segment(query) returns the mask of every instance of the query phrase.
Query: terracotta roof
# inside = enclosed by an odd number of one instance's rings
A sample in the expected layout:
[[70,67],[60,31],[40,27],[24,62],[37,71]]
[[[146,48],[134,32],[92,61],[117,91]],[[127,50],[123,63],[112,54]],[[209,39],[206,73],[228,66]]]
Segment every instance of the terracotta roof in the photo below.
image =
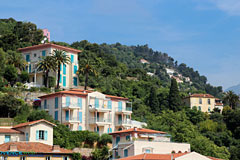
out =
[[63,46],[50,43],[45,43],[47,44],[41,44],[28,47],[23,48],[19,48],[18,51],[22,52],[34,50],[38,49],[42,49],[51,47],[56,49],[63,50],[74,53],[78,53],[83,51],[79,50]]
[[142,133],[152,133],[153,134],[157,133],[164,134],[168,134],[166,132],[158,131],[149,129],[141,128],[130,128],[130,129],[119,131],[114,132],[112,133],[108,133],[111,135],[125,133],[137,132]]
[[10,150],[10,145],[15,145],[17,146],[17,150],[23,152],[28,152],[43,153],[47,153],[64,154],[69,154],[73,153],[72,150],[68,150],[63,148],[60,148],[59,151],[53,151],[53,146],[37,142],[7,142],[9,143],[4,143],[0,145],[0,150],[1,152],[5,152]]
[[7,133],[11,134],[12,132],[12,134],[17,133],[15,134],[19,134],[23,133],[19,131],[14,129],[8,128],[0,128],[0,133]]
[[116,96],[108,95],[105,96],[108,97],[112,99],[117,99],[124,100],[128,100],[128,98]]
[[[120,160],[172,160],[173,157],[173,160],[176,158],[180,157],[187,154],[192,153],[190,152],[186,153],[182,153],[166,154],[154,154],[146,153],[134,156],[131,156],[119,159]],[[212,157],[207,157],[213,160],[222,160],[217,158]]]
[[27,126],[36,124],[41,122],[45,122],[53,126],[57,126],[56,125],[46,120],[42,119],[38,120],[29,122],[23,123],[13,126],[13,128],[18,128]]
[[187,97],[184,98],[194,97],[205,98],[215,98],[215,97],[209,94],[193,94]]
[[223,106],[223,103],[215,103],[215,106]]
[[60,93],[60,95],[63,94],[80,95],[83,96],[87,96],[87,93],[80,92],[76,91],[70,91],[72,90],[68,91],[63,91],[57,92],[50,94],[44,95],[37,98],[43,98],[53,96],[59,95]]

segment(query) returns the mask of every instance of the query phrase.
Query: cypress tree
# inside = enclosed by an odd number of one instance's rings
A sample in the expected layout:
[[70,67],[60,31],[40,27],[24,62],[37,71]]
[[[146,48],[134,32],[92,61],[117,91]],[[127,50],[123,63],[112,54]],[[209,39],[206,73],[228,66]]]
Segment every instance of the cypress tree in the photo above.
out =
[[153,113],[158,113],[159,109],[159,101],[158,100],[156,88],[153,86],[152,85],[150,92],[149,101],[149,105]]
[[172,78],[171,81],[171,86],[170,88],[168,100],[169,104],[169,109],[174,110],[172,111],[177,111],[181,110],[181,98],[179,94],[178,85],[175,79]]

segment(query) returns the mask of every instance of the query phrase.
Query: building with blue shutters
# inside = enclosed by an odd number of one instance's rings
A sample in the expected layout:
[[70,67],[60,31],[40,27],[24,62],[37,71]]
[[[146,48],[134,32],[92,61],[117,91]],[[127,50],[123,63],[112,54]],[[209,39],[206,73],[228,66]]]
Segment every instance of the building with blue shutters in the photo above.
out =
[[[77,75],[78,65],[78,54],[82,51],[71,48],[58,45],[49,43],[45,43],[47,44],[34,45],[34,46],[22,48],[18,49],[22,54],[24,58],[28,64],[26,68],[29,74],[29,82],[34,84],[36,86],[43,86],[44,84],[44,75],[43,71],[39,71],[36,67],[37,63],[44,57],[47,56],[51,56],[54,54],[52,54],[54,50],[61,50],[65,51],[66,55],[68,55],[71,61],[72,62],[66,65],[62,64],[60,67],[60,87],[63,88],[77,88],[79,82],[78,81]],[[49,76],[55,77],[57,82],[57,73],[55,72],[51,72],[50,71]]]
[[135,121],[131,119],[132,109],[132,104],[127,98],[114,96],[110,95],[106,95],[99,92],[86,90],[74,89],[66,91],[62,91],[39,97],[41,100],[41,109],[46,110],[54,119],[67,126],[73,131],[80,130],[87,130],[96,132],[100,134],[107,133],[111,133],[119,130],[126,129],[134,127],[142,127],[142,125],[146,125],[146,123]]

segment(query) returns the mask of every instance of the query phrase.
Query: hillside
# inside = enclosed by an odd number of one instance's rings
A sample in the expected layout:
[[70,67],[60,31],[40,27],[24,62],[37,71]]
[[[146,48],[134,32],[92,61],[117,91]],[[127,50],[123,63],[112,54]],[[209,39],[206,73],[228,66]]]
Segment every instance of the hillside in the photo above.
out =
[[235,93],[239,95],[240,93],[240,84],[233,86],[226,89],[225,91],[233,91]]
[[[70,44],[63,42],[52,42],[62,45],[83,50],[79,55],[79,65],[82,69],[86,63],[96,72],[91,72],[89,76],[88,86],[106,94],[121,96],[129,98],[133,103],[133,119],[146,122],[149,128],[167,132],[172,135],[172,140],[178,142],[186,142],[191,144],[191,150],[205,155],[227,159],[240,159],[240,140],[239,133],[240,111],[226,107],[223,113],[214,112],[210,115],[201,112],[195,109],[190,109],[183,105],[181,99],[191,93],[209,93],[221,98],[222,91],[222,87],[214,87],[207,83],[207,78],[185,64],[180,64],[166,53],[162,53],[158,51],[154,51],[146,45],[140,46],[127,46],[119,43],[113,44],[101,44],[91,43],[84,40]],[[0,116],[5,117],[9,116],[17,122],[33,119],[43,118],[48,113],[40,114],[31,106],[32,113],[30,118],[25,116],[26,111],[30,108],[24,104],[23,100],[16,99],[13,95],[23,91],[22,84],[27,81],[28,74],[24,70],[24,65],[25,61],[16,50],[17,47],[39,44],[43,38],[36,33],[40,32],[35,25],[33,32],[29,22],[17,22],[11,18],[7,20],[0,20],[0,66],[0,110],[4,110]],[[170,79],[167,69],[174,70],[173,76],[189,78],[190,81],[183,80],[183,83],[176,83],[175,79]],[[79,76],[80,85],[84,85],[85,75],[80,73]],[[1,38],[6,36],[11,33],[14,41]],[[67,145],[72,145],[72,142],[63,143],[60,137],[59,140],[62,146]],[[141,58],[149,62],[147,63],[142,63]],[[40,88],[49,91],[49,88]],[[15,58],[15,61],[11,61]]]

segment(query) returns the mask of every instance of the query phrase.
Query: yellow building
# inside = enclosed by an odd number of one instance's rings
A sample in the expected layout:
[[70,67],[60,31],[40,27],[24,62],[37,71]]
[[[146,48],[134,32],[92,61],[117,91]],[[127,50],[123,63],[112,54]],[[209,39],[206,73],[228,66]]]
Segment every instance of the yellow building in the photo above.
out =
[[[37,45],[32,46],[18,49],[26,60],[28,64],[26,69],[29,73],[29,79],[32,86],[39,87],[44,85],[44,74],[42,71],[38,71],[36,67],[36,64],[40,61],[42,57],[48,56],[52,56],[53,51],[56,50],[61,50],[65,51],[65,54],[71,59],[71,63],[66,65],[61,65],[60,83],[60,87],[65,88],[73,88],[78,86],[78,80],[76,72],[77,72],[78,68],[78,54],[82,51],[71,48],[58,45],[49,43]],[[50,71],[49,76],[55,77],[57,82],[57,73],[55,72],[51,72]]]
[[0,160],[72,160],[72,153],[74,153],[70,150],[65,149],[61,148],[57,145],[55,145],[53,146],[37,142],[9,142],[0,145]]
[[135,127],[142,127],[142,125],[146,126],[146,123],[135,121],[131,119],[132,109],[132,104],[127,98],[109,95],[104,94],[96,91],[83,90],[77,89],[72,89],[70,90],[57,92],[39,97],[41,100],[41,108],[49,113],[56,120],[63,124],[67,125],[72,131],[81,130],[86,130],[98,132],[99,134],[108,133],[124,129]]
[[214,108],[219,108],[221,110],[222,108],[218,106],[221,104],[222,106],[222,103],[219,103],[219,99],[217,99],[213,96],[209,94],[193,94],[189,96],[184,98],[183,100],[185,105],[190,107],[191,108],[195,107],[199,110],[203,112],[209,112],[213,111]]

